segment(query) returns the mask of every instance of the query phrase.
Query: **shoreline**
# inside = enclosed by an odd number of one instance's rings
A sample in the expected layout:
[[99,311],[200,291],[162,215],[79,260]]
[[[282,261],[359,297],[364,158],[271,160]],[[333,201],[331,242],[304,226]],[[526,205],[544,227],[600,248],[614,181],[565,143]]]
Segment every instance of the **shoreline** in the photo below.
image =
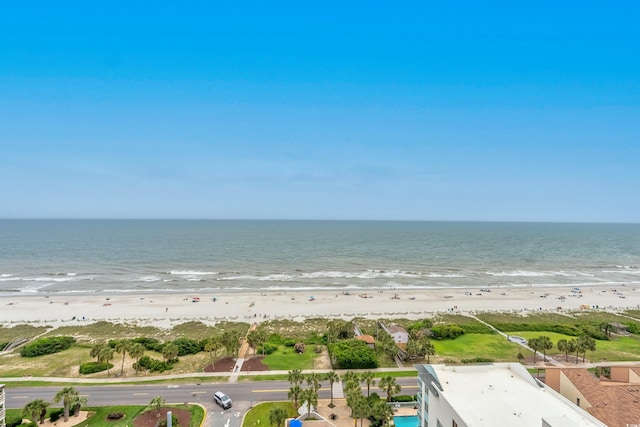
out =
[[307,318],[402,318],[417,319],[431,316],[437,313],[451,313],[484,311],[547,312],[579,310],[587,308],[615,310],[640,308],[640,287],[603,285],[583,287],[576,293],[572,287],[553,286],[461,288],[433,289],[402,289],[334,291],[323,290],[249,291],[145,292],[77,293],[33,295],[16,294],[0,296],[0,325],[6,327],[21,324],[60,326],[79,325],[101,321],[167,328],[190,321],[199,321],[209,325],[224,321],[242,321],[250,323],[279,319],[301,321]]

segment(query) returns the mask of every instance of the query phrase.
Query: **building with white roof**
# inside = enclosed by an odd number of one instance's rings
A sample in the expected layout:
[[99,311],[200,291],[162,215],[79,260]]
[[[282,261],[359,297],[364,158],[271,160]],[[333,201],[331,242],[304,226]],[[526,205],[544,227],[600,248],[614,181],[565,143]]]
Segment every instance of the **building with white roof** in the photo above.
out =
[[480,426],[521,427],[604,427],[607,426],[551,389],[533,378],[520,363],[496,363],[458,366],[432,365],[417,365],[418,375],[418,416],[421,427],[476,427]]

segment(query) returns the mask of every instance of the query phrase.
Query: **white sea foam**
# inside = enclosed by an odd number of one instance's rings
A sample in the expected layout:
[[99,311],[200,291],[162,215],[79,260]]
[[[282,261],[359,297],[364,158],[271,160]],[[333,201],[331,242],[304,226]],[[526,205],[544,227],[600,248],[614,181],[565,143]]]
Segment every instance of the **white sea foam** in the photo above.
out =
[[188,270],[184,271],[180,270],[173,270],[169,272],[166,274],[175,275],[195,276],[204,275],[218,275],[219,273],[220,272],[208,271],[194,271]]
[[58,277],[54,277],[48,276],[50,277],[28,277],[22,278],[23,281],[32,282],[66,282],[77,281],[80,280],[76,277],[70,277],[64,276]]
[[561,271],[551,272],[535,271],[517,270],[512,271],[494,272],[487,272],[484,274],[496,277],[547,277],[558,276],[571,277],[572,274]]
[[144,276],[130,280],[132,282],[154,282],[159,281],[162,279],[160,277],[152,275],[147,275],[149,276]]

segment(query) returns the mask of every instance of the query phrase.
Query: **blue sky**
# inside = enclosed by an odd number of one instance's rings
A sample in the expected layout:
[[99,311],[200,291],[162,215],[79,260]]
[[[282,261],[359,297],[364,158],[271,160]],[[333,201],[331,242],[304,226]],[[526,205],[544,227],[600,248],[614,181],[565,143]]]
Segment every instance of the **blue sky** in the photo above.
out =
[[205,2],[19,2],[0,0],[0,218],[244,218],[640,222],[640,3],[634,2],[373,2],[254,2],[222,5]]

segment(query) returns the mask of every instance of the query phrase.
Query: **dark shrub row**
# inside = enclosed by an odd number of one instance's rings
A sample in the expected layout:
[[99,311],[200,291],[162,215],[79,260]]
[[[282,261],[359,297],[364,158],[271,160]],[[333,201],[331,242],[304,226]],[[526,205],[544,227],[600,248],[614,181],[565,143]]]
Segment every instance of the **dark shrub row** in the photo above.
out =
[[115,365],[105,362],[89,362],[81,364],[79,369],[79,373],[84,375],[93,373],[100,372],[110,369]]
[[143,370],[145,369],[151,372],[163,372],[172,369],[173,365],[167,362],[150,357],[145,355],[140,358],[138,362],[134,364],[134,369],[139,370]]
[[23,347],[20,353],[22,357],[33,357],[56,353],[70,348],[76,341],[73,337],[63,336],[56,337],[48,337],[39,339]]

